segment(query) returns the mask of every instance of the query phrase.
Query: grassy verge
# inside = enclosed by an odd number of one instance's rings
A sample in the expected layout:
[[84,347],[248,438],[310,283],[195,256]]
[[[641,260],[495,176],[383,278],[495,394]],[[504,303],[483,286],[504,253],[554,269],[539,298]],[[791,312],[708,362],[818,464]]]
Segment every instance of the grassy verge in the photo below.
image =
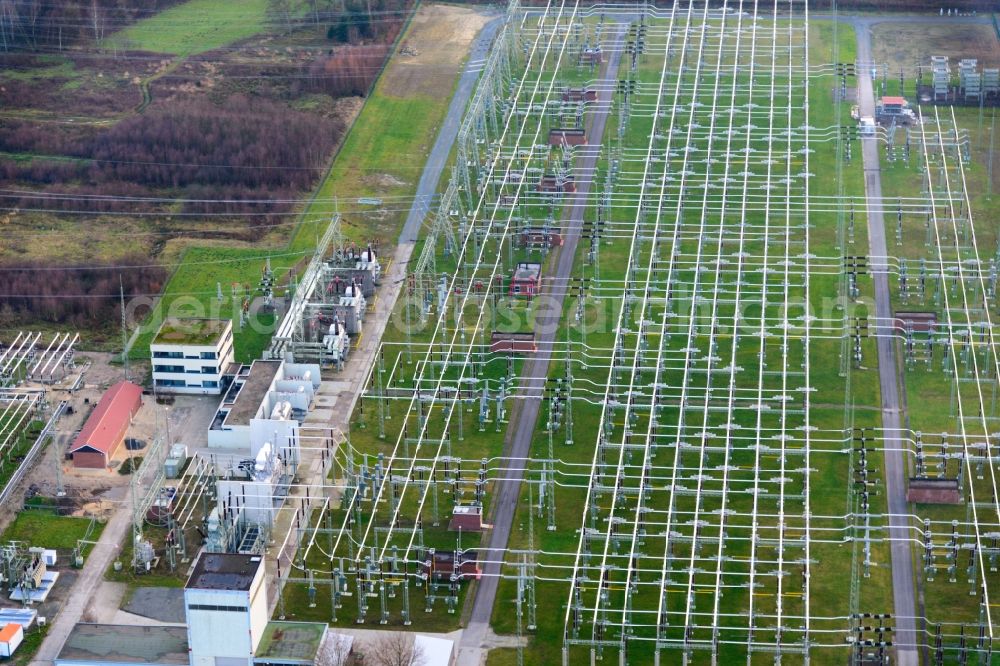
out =
[[[314,201],[307,209],[290,245],[292,251],[301,251],[313,247],[316,237],[335,210],[334,197],[349,199],[369,196],[404,201],[412,196],[434,137],[435,130],[445,115],[450,99],[419,96],[400,98],[387,91],[379,82],[345,141],[327,178],[320,186]],[[405,209],[383,213],[345,212],[346,235],[360,241],[375,238],[392,242],[406,214]],[[390,200],[385,206],[394,208]]]

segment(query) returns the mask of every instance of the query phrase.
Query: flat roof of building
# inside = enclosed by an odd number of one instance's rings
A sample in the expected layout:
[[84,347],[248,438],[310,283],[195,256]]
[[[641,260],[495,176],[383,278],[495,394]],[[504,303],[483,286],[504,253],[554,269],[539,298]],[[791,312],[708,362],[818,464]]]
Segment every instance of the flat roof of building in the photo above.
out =
[[37,615],[37,611],[33,609],[15,608],[4,608],[0,610],[0,625],[5,625],[9,623],[18,623],[27,628],[34,622]]
[[225,421],[226,425],[249,425],[250,420],[256,413],[281,365],[281,361],[275,360],[255,360],[252,365],[250,371],[245,380]]
[[513,279],[518,280],[524,280],[535,279],[539,277],[541,270],[541,264],[537,263],[522,263],[517,264],[514,272]]
[[210,553],[204,553],[198,560],[190,577],[185,585],[186,589],[249,591],[253,580],[258,568],[262,566],[262,558],[258,555]]
[[267,624],[254,656],[256,661],[276,661],[284,663],[292,663],[296,662],[313,663],[320,648],[327,627],[326,623],[306,622],[292,622],[272,621]]
[[217,344],[231,322],[228,320],[208,318],[165,318],[153,340],[153,344],[164,344],[205,346]]
[[72,630],[56,660],[57,665],[60,661],[135,664],[168,664],[187,665],[190,661],[186,628],[182,626],[151,626],[78,623]]

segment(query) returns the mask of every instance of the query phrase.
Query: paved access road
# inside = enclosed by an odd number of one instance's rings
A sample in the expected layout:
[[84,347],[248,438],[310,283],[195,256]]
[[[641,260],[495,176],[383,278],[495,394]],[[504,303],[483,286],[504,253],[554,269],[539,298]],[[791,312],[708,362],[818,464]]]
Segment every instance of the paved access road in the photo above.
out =
[[[867,202],[869,245],[869,264],[875,291],[876,339],[882,408],[882,419],[885,465],[884,476],[889,515],[889,528],[893,593],[893,608],[897,662],[901,666],[916,666],[918,662],[915,583],[911,549],[909,508],[906,500],[907,466],[902,435],[902,414],[888,277],[887,250],[882,204],[879,159],[879,140],[875,137],[861,138]],[[858,98],[861,115],[875,117],[874,92],[870,66],[863,64],[872,62],[870,23],[856,19],[855,24],[858,54]]]
[[626,28],[622,23],[618,27],[598,84],[599,99],[590,115],[587,127],[588,145],[576,148],[578,156],[574,174],[578,189],[574,195],[567,197],[562,220],[564,244],[559,248],[554,272],[544,277],[536,319],[537,354],[526,361],[520,382],[521,390],[507,430],[504,455],[506,469],[503,479],[495,483],[493,526],[489,533],[487,549],[478,554],[483,563],[483,575],[475,590],[470,619],[458,649],[457,664],[474,666],[482,661],[501,572],[501,564],[508,543],[526,464],[537,422],[550,360],[562,313],[564,299],[569,290],[569,279],[581,233],[591,185],[594,179],[606,122],[609,115]]
[[416,194],[399,239],[400,244],[416,242],[422,223],[431,209],[431,204],[437,191],[441,175],[459,131],[465,111],[479,77],[482,66],[495,36],[504,19],[500,17],[492,20],[484,26],[474,41],[467,62],[436,140],[429,155],[417,187]]
[[[869,250],[869,264],[875,292],[875,312],[879,325],[875,327],[882,409],[883,440],[885,451],[885,489],[888,505],[893,594],[893,608],[897,662],[902,666],[917,666],[922,642],[917,640],[915,578],[910,541],[910,513],[906,495],[908,466],[901,437],[906,406],[901,399],[899,387],[900,378],[891,322],[893,314],[889,289],[886,238],[883,214],[879,159],[879,141],[875,138],[862,138],[862,147],[868,214]],[[839,15],[839,19],[852,25],[856,31],[857,48],[859,108],[860,114],[875,117],[875,103],[871,66],[873,61],[871,27],[877,23],[960,24],[991,24],[987,16],[886,15],[866,17]],[[825,14],[812,14],[811,19],[834,18]]]

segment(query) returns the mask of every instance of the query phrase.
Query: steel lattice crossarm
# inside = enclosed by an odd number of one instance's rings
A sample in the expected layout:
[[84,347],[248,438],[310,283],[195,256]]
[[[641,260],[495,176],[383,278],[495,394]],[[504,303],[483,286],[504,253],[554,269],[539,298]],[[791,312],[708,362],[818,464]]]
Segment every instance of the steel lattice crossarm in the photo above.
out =
[[[473,272],[482,272],[488,289],[493,283],[492,274],[496,272],[498,262],[496,257],[488,257],[485,246],[470,247],[470,239],[479,233],[478,226],[495,227],[502,219],[502,212],[496,203],[490,204],[482,194],[479,199],[458,254],[459,264],[471,264]],[[438,340],[438,332],[447,335],[441,328],[446,321],[447,313],[445,307],[439,307],[439,311],[427,353],[428,360],[440,349],[447,349],[449,353],[453,353],[458,343],[457,333],[452,333],[449,340]],[[503,130],[504,137],[509,132],[516,143],[523,143],[527,145],[526,149],[530,155],[537,143],[536,138],[540,131],[540,127],[531,128],[523,126],[516,130],[512,129],[512,115],[508,109]],[[515,100],[523,94],[532,99],[542,96],[551,96],[554,88],[554,81],[549,81],[546,85],[541,78],[534,81],[520,81],[514,93]],[[539,35],[535,39],[528,59],[539,57],[544,59],[561,57],[561,52],[556,52],[553,48],[555,40],[551,35],[545,44]],[[501,163],[499,154],[495,154],[491,160],[487,180],[492,179],[491,173],[503,173],[502,184],[507,182],[512,166],[512,162]],[[426,421],[414,425],[413,432],[417,434],[418,446],[423,445],[423,439],[429,435]],[[420,373],[421,377],[435,371],[432,363],[425,362],[421,367]],[[418,416],[412,402],[407,417]],[[389,461],[390,471],[396,461],[397,454],[393,454]],[[439,433],[437,443],[439,449],[445,438]],[[512,186],[515,194],[524,184],[516,184]],[[554,20],[561,20],[563,11],[559,11]],[[451,305],[446,299],[438,305],[445,306]],[[412,468],[412,461],[400,463]],[[432,435],[428,442],[433,446],[434,440]],[[485,216],[485,222],[478,221],[480,216]],[[457,279],[457,275],[451,278],[452,284]],[[377,492],[382,493],[384,488],[380,487]],[[509,227],[509,215],[506,223]],[[436,390],[434,395],[440,394]]]
[[[788,303],[792,289],[807,289],[807,284],[778,280],[779,289],[767,290],[769,272],[782,276],[781,256],[770,255],[772,242],[789,257],[794,231],[788,227],[772,238],[772,205],[782,220],[780,205],[771,201],[770,190],[797,190],[805,185],[791,178],[794,132],[776,129],[777,108],[796,106],[774,82],[775,64],[783,47],[790,62],[793,44],[780,45],[772,33],[769,48],[751,36],[752,48],[771,51],[771,85],[760,91],[768,125],[759,136],[770,143],[759,159],[750,148],[755,132],[725,132],[723,122],[736,123],[735,111],[718,114],[719,105],[732,104],[741,92],[734,67],[722,68],[725,39],[744,40],[742,25],[727,31],[725,18],[717,25],[708,22],[708,7],[700,17],[692,8],[678,17],[683,28],[669,34],[652,109],[653,123],[663,122],[671,132],[650,131],[645,160],[638,159],[639,177],[619,178],[621,188],[639,189],[626,270],[626,294],[618,322],[635,317],[639,328],[616,325],[615,358],[609,379],[587,505],[584,529],[606,533],[601,546],[592,553],[588,538],[582,538],[568,603],[567,643],[590,645],[599,652],[609,645],[624,651],[638,612],[647,606],[636,565],[639,559],[661,559],[660,584],[651,591],[657,619],[654,638],[656,646],[717,649],[719,641],[741,636],[751,649],[763,636],[777,648],[793,651],[805,635],[749,626],[720,635],[720,582],[724,568],[723,535],[740,529],[740,519],[727,519],[732,449],[724,443],[738,427],[742,410],[756,411],[758,430],[777,416],[781,425],[779,451],[785,448],[789,400],[779,400],[774,417],[765,410],[767,338],[763,326],[759,332],[758,399],[740,408],[735,378],[720,387],[717,413],[713,408],[712,392],[695,385],[693,368],[705,368],[709,384],[717,363],[734,375],[740,353],[737,326],[727,341],[718,340],[718,321],[739,316],[740,299],[747,298],[743,275],[747,262],[737,256],[734,304],[719,303],[720,274],[702,270],[703,256],[723,256],[723,223],[707,230],[709,185],[719,185],[722,200],[745,197],[752,180],[750,168],[730,169],[734,156],[758,165],[764,191],[764,249],[758,299]],[[807,475],[800,481],[801,468],[785,468],[782,451],[777,498],[780,521],[773,544],[780,573],[786,558],[808,568],[808,557],[786,553],[789,549],[808,548],[806,540],[788,539],[780,515],[808,499]],[[683,353],[679,396],[666,400],[659,359],[672,351]],[[753,545],[747,567],[751,582],[769,586],[757,563],[766,556],[760,537],[767,530],[754,519],[748,527]],[[706,312],[674,313],[673,287],[679,282],[690,284],[692,304],[706,305]],[[638,369],[651,356],[656,359],[650,396],[642,400]],[[696,601],[704,584],[717,600],[706,623]],[[666,529],[654,539],[644,524],[656,512],[666,512]],[[610,565],[611,546],[621,538],[630,554],[626,564]],[[679,485],[680,464],[687,458],[697,462],[692,485]],[[785,143],[786,171],[774,174],[775,143]],[[704,549],[717,552],[715,571],[695,566]],[[662,464],[673,479],[660,491],[650,480]],[[776,627],[785,609],[780,575],[776,582]],[[756,490],[767,467],[760,465],[761,446],[757,450],[753,474]],[[713,454],[724,470],[721,476],[701,472]],[[723,442],[721,455],[706,448],[709,432]],[[752,516],[770,499],[753,491]],[[786,398],[790,373],[782,372],[777,395]],[[679,51],[679,75],[673,75],[669,53]],[[616,393],[617,376],[632,378],[626,389]],[[673,592],[683,599],[678,609],[666,605]],[[747,243],[741,223],[731,242]],[[707,317],[708,335],[699,334],[698,318]],[[632,315],[629,292],[641,295]],[[788,364],[788,342],[785,336],[781,358]],[[694,267],[683,266],[677,259],[690,255]],[[641,472],[628,478],[624,472],[634,464]],[[681,228],[693,230],[691,241],[681,238]],[[652,232],[638,233],[652,217]],[[648,399],[652,412],[638,408]],[[695,63],[686,71],[687,53]],[[667,434],[667,442],[660,444],[661,429]],[[645,111],[636,101],[636,114]]]

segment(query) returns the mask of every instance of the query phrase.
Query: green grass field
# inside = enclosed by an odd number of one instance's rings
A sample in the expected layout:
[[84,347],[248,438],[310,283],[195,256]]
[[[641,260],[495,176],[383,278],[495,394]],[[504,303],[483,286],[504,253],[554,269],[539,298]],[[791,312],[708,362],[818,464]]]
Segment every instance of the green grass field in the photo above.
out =
[[[61,516],[45,510],[27,510],[19,512],[15,519],[0,536],[0,541],[20,541],[27,545],[67,551],[76,549],[78,539],[84,539],[92,523],[89,518]],[[99,537],[104,525],[97,522],[89,540],[96,541]]]
[[236,2],[213,0],[190,0],[140,21],[106,38],[102,44],[106,48],[149,51],[184,56],[193,55],[214,49],[253,36],[265,28],[266,13],[269,5],[269,0],[240,0]]
[[[405,202],[415,191],[423,165],[434,137],[434,131],[443,118],[449,102],[449,98],[432,98],[419,95],[398,99],[379,82],[347,136],[328,175],[316,192],[315,201],[308,206],[290,246],[294,252],[314,247],[315,238],[334,212],[333,198],[338,197],[349,200],[367,196],[393,197]],[[406,210],[395,210],[383,219],[375,220],[363,213],[345,214],[345,234],[358,241],[377,238],[393,244],[406,214]],[[391,176],[389,188],[374,184],[375,178]],[[388,204],[389,208],[399,209],[405,207]]]

